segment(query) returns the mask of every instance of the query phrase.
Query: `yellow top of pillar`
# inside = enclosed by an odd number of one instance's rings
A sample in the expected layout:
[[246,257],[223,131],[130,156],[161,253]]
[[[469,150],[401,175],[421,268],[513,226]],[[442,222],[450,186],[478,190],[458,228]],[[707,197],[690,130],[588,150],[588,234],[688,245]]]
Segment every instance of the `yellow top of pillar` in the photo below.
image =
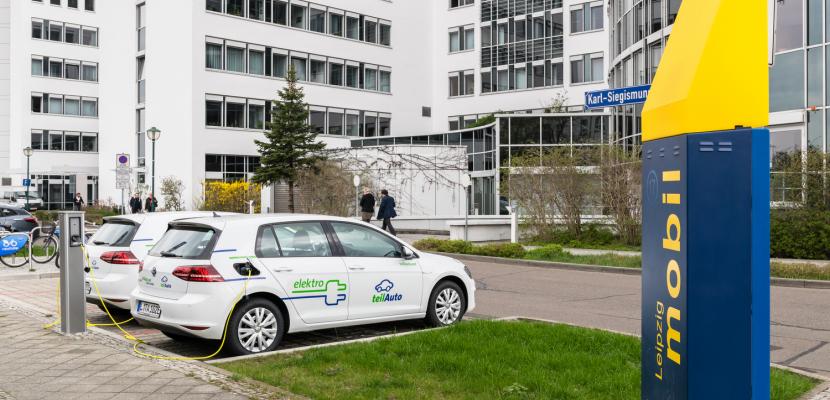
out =
[[767,0],[684,0],[681,6],[642,112],[642,141],[648,141],[688,133],[733,129],[737,126],[760,127],[768,125],[769,105]]

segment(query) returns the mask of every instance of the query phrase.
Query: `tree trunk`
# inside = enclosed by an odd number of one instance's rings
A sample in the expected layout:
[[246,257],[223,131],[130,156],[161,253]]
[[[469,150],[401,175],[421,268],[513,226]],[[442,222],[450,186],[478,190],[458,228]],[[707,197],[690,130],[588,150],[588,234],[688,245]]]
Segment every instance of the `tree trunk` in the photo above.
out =
[[288,180],[288,193],[289,197],[288,202],[288,208],[290,213],[295,213],[294,192],[294,184],[293,180]]

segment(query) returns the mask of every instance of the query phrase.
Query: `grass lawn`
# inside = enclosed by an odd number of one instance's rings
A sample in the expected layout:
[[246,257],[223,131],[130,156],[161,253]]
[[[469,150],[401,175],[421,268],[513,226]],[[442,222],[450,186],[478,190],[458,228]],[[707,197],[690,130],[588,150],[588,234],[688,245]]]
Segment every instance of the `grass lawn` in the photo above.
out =
[[569,263],[593,265],[610,266],[628,268],[641,268],[641,256],[624,256],[612,254],[594,255],[574,255],[566,251],[558,253],[538,253],[532,250],[524,256],[524,259]]
[[787,264],[775,262],[771,262],[771,276],[776,277],[795,279],[824,280],[830,280],[830,267],[823,267],[812,264]]
[[[315,349],[293,354],[279,355],[219,364],[237,376],[245,376],[316,399],[640,399],[640,342],[638,338],[590,329],[540,323],[483,321],[467,322],[448,328],[370,342]],[[777,400],[791,400],[815,386],[816,381],[789,372],[773,370],[771,398]]]

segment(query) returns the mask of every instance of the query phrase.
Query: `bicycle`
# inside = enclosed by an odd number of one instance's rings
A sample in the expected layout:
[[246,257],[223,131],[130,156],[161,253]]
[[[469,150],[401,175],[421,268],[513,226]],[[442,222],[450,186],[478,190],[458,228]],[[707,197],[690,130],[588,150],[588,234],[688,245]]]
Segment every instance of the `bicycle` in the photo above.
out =
[[28,263],[29,257],[29,251],[28,246],[29,234],[21,233],[14,234],[9,232],[8,226],[4,226],[0,228],[0,263],[12,268],[20,267]]
[[57,256],[59,248],[59,243],[58,239],[60,234],[59,230],[53,223],[45,223],[39,228],[41,234],[32,241],[32,258],[34,262],[41,264],[49,263]]

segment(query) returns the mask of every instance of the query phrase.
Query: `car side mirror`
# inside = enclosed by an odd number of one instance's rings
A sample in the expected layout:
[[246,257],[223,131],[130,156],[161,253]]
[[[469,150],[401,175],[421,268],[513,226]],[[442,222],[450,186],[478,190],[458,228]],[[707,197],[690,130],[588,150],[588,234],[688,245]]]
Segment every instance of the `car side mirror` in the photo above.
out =
[[402,250],[401,255],[402,253],[402,258],[406,260],[411,260],[417,258],[417,256],[412,250],[405,246],[402,246]]

